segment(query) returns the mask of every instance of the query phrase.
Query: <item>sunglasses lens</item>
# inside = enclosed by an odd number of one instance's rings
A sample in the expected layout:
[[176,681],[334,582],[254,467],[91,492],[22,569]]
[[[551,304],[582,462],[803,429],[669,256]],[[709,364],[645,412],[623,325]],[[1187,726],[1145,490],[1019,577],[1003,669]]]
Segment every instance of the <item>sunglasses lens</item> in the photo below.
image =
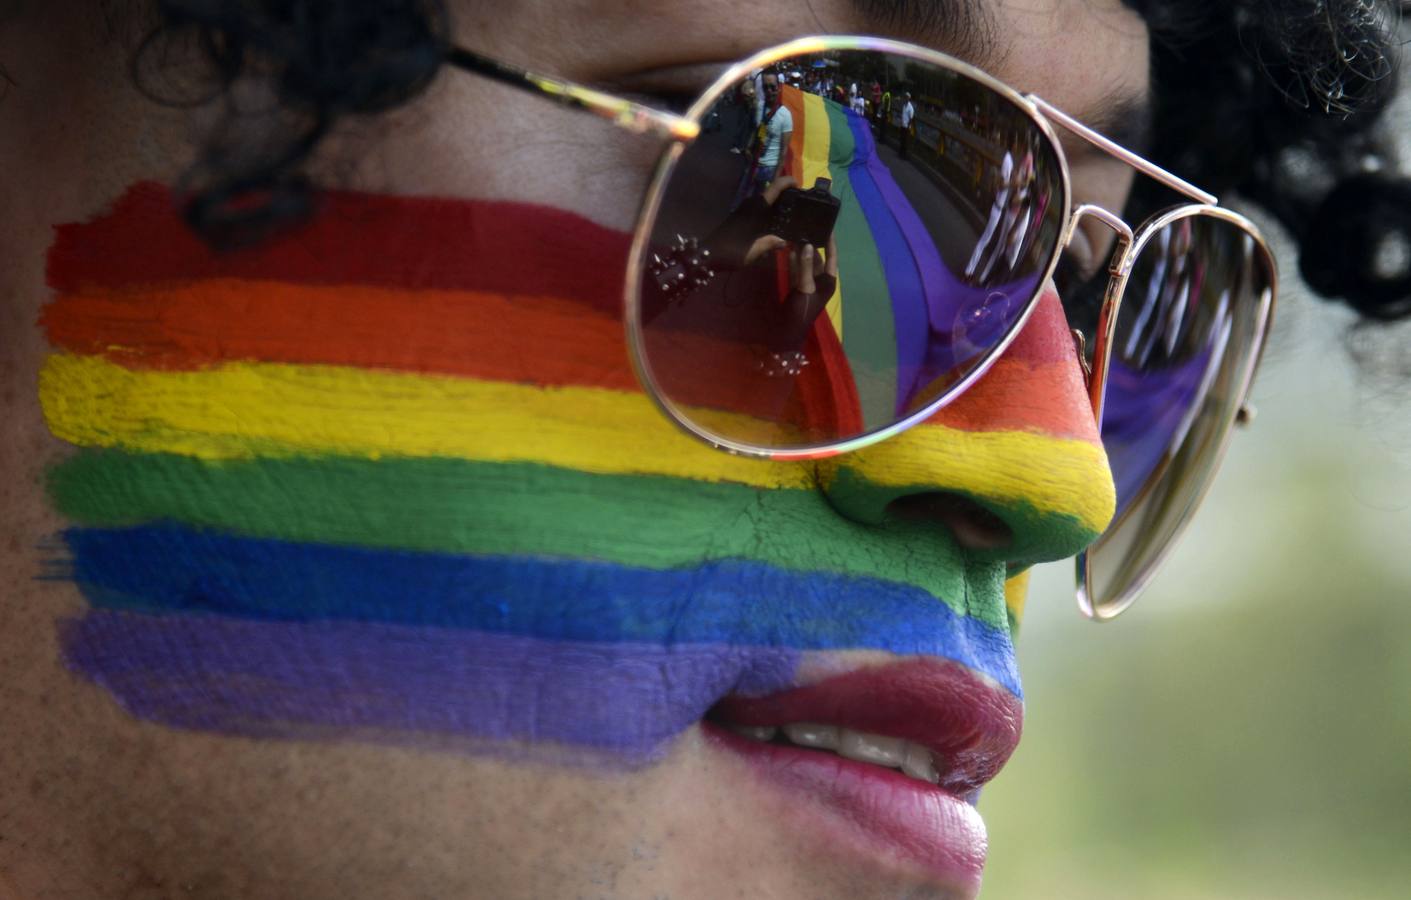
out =
[[1128,606],[1177,537],[1212,480],[1254,370],[1272,306],[1275,277],[1274,262],[1263,242],[1235,220],[1195,213],[1175,220],[1153,233],[1141,248],[1121,301],[1110,362],[1101,433],[1117,485],[1117,512],[1112,527],[1086,552],[1086,604],[1099,618],[1110,617]]
[[1053,262],[1067,200],[1059,160],[1048,137],[1015,97],[927,59],[874,51],[849,50],[792,58],[776,66],[786,81],[777,93],[724,84],[702,119],[702,134],[679,154],[638,237],[641,266],[635,322],[638,361],[663,403],[677,418],[711,439],[764,450],[803,450],[879,432],[949,397],[993,358],[1022,321]]

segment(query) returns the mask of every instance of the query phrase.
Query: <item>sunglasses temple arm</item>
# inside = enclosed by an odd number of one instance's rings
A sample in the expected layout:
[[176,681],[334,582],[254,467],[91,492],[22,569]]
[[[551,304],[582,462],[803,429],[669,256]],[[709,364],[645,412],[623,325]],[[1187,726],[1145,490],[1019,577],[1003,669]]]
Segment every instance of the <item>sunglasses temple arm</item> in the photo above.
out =
[[638,134],[654,134],[677,141],[690,141],[699,134],[699,125],[691,119],[653,108],[569,81],[535,73],[504,63],[457,46],[447,49],[446,59],[451,65],[468,72],[486,77],[509,86],[555,100],[561,104],[590,112],[609,120],[620,127]]
[[1060,125],[1065,129],[1114,156],[1146,175],[1174,190],[1189,197],[1197,202],[1213,206],[1218,204],[1218,198],[1214,195],[1204,191],[1100,134],[1037,96],[1030,94],[1026,98],[1039,109],[1043,116]]

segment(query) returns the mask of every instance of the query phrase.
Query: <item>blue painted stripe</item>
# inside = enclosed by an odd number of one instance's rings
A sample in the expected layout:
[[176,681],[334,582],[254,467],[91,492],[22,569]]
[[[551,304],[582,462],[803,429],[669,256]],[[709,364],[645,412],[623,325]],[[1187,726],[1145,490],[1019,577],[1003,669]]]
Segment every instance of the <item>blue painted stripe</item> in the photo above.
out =
[[95,607],[155,613],[205,613],[281,621],[349,620],[469,629],[557,640],[646,643],[655,645],[704,644],[808,650],[863,648],[950,658],[983,673],[1018,695],[1019,683],[1009,633],[955,612],[920,588],[879,579],[826,573],[799,573],[749,561],[718,561],[664,572],[595,561],[410,552],[244,538],[171,525],[113,529],[71,529],[64,534],[72,555],[70,575]]

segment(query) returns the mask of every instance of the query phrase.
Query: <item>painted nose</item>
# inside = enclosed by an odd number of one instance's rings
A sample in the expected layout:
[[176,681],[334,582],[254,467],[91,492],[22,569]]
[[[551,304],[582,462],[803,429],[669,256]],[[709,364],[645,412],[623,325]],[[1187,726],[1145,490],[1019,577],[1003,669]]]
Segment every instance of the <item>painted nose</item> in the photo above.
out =
[[980,380],[927,421],[892,439],[819,463],[820,483],[836,511],[865,525],[919,519],[935,522],[975,558],[1003,559],[1012,568],[1073,556],[1106,529],[1115,508],[1115,489],[1088,396],[1080,361],[1056,291],[1045,292],[1020,334]]

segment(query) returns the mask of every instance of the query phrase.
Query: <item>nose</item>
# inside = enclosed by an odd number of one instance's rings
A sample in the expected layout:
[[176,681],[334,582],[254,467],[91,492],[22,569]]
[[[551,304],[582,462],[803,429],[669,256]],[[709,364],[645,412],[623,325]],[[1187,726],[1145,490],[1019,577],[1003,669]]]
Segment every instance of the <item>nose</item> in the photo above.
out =
[[966,392],[922,424],[870,447],[820,462],[820,484],[837,512],[860,523],[877,525],[899,520],[934,522],[973,557],[1002,560],[1014,568],[1072,556],[1092,542],[1108,525],[1115,508],[1115,489],[1092,410],[1077,352],[1056,291],[1044,293],[1023,329],[990,370]]

